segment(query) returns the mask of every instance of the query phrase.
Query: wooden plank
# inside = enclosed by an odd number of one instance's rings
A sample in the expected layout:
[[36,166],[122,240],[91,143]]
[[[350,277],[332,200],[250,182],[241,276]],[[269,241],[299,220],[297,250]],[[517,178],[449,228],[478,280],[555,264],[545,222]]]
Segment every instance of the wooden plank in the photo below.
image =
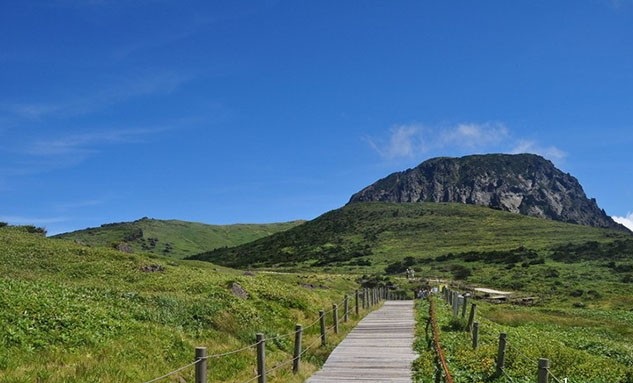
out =
[[415,322],[414,315],[414,301],[386,301],[382,308],[367,315],[333,351],[322,368],[306,381],[306,383],[369,383],[374,382],[397,383],[412,383],[411,365],[417,356],[413,350]]

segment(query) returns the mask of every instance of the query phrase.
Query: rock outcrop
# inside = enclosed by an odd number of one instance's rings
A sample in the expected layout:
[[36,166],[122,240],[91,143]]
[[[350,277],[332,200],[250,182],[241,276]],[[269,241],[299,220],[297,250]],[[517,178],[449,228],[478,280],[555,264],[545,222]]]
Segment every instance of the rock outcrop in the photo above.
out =
[[490,154],[451,158],[443,157],[431,159],[412,169],[392,174],[365,188],[352,196],[349,203],[368,201],[413,202],[454,202],[487,206],[496,209],[537,217],[590,226],[628,230],[614,221],[597,204],[596,200],[587,198],[578,180],[569,174],[559,170],[549,161],[537,155],[531,154],[506,155],[502,154]]

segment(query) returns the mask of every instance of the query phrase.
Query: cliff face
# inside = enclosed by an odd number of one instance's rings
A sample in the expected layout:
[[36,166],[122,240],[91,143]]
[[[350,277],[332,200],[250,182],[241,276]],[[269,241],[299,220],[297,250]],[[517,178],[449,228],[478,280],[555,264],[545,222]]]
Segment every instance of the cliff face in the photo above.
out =
[[415,168],[392,174],[365,188],[352,196],[349,203],[368,201],[409,202],[454,202],[487,206],[493,208],[526,215],[584,225],[626,229],[612,220],[597,204],[595,199],[588,199],[576,178],[559,170],[549,161],[539,156],[530,154],[505,155],[501,154],[476,155],[459,158],[435,158],[424,162]]

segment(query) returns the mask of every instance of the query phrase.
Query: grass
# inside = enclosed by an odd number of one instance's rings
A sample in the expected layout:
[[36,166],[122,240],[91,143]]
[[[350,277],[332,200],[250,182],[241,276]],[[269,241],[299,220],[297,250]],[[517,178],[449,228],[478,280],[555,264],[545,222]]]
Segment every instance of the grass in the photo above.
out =
[[[554,304],[532,307],[493,304],[477,300],[480,344],[477,350],[473,350],[470,334],[460,330],[453,324],[456,320],[448,306],[436,298],[437,302],[438,320],[442,329],[441,341],[455,381],[462,383],[489,382],[507,382],[509,377],[515,382],[534,382],[539,358],[550,358],[552,374],[560,379],[567,378],[569,382],[597,383],[633,383],[633,348],[630,342],[632,336],[633,312],[628,310],[578,309]],[[417,382],[431,382],[434,371],[433,351],[427,348],[425,326],[428,316],[428,304],[421,300],[418,305],[418,324],[416,348],[420,355],[414,366]],[[494,376],[499,335],[503,332],[507,334],[507,342],[505,375],[498,377]]]
[[540,252],[547,251],[555,246],[571,243],[579,244],[591,241],[600,243],[632,237],[628,232],[577,225],[525,216],[473,205],[440,203],[355,203],[330,212],[294,228],[238,247],[216,250],[195,256],[195,259],[206,260],[237,268],[259,267],[289,270],[301,270],[315,267],[328,272],[383,272],[388,265],[409,258],[428,259],[452,253],[461,253],[471,251],[504,251],[524,247]]
[[[328,308],[361,283],[365,285],[388,284],[409,293],[420,286],[383,273],[387,270],[397,274],[408,267],[416,269],[416,276],[450,279],[463,287],[474,285],[513,290],[519,296],[537,297],[535,307],[480,304],[484,344],[477,352],[468,349],[468,340],[463,332],[445,331],[444,340],[459,382],[484,382],[489,376],[498,331],[507,331],[511,345],[530,361],[514,353],[508,371],[517,382],[533,380],[535,360],[544,355],[552,359],[554,373],[573,382],[604,383],[630,383],[633,291],[633,241],[628,233],[561,223],[462,204],[417,204],[357,203],[325,214],[317,219],[246,245],[214,251],[199,257],[246,269],[239,271],[207,262],[169,258],[161,254],[129,253],[57,239],[46,239],[39,232],[18,227],[0,226],[0,382],[143,382],[192,362],[194,347],[204,345],[212,355],[252,345],[258,331],[275,340],[267,343],[267,360],[271,368],[290,359],[291,344],[284,335],[291,334],[296,323],[314,323],[319,309]],[[210,372],[211,381],[246,381],[253,377],[254,353],[249,349],[226,358],[214,359]],[[301,376],[290,376],[287,367],[279,368],[269,382],[300,382],[322,363],[335,342],[307,353]],[[416,364],[422,382],[433,367],[430,358],[420,358]],[[317,328],[306,331],[305,345],[319,340]],[[192,370],[176,374],[170,381],[192,380]],[[443,327],[454,328],[444,308]],[[425,341],[422,332],[417,346],[423,357]],[[602,369],[610,372],[595,377]],[[423,307],[419,317],[424,324]]]
[[218,248],[237,246],[299,225],[303,221],[297,221],[282,223],[260,224],[210,225],[199,223],[175,220],[160,220],[144,218],[136,221],[106,224],[99,227],[86,229],[57,235],[52,238],[72,240],[87,245],[105,247],[116,247],[137,253],[142,252],[181,259],[185,257]]
[[[254,343],[256,332],[263,332],[269,338],[292,333],[296,323],[309,324],[317,319],[319,309],[329,307],[358,286],[354,276],[338,276],[307,273],[301,275],[235,271],[204,262],[174,260],[162,257],[123,253],[109,249],[83,246],[66,241],[54,240],[26,232],[18,227],[1,227],[0,232],[0,332],[0,382],[143,382],[192,362],[194,347],[206,346],[210,355],[242,348]],[[213,360],[210,370],[211,381],[245,381],[253,376],[254,357],[251,349],[229,357]],[[306,354],[302,376],[290,377],[285,367],[268,379],[272,382],[299,382],[323,362],[330,348],[317,349]],[[292,346],[286,339],[267,342],[267,358],[270,367],[291,357]],[[166,381],[192,380],[193,371],[189,368]],[[318,329],[307,330],[304,345],[318,339]],[[238,297],[231,289],[238,285],[249,297]]]

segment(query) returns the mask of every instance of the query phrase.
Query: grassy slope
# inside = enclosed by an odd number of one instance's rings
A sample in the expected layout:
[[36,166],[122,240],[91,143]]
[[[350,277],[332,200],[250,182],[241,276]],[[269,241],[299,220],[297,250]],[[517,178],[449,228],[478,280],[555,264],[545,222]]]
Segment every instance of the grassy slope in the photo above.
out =
[[92,246],[99,246],[112,247],[124,242],[130,245],[134,252],[147,252],[181,259],[187,256],[227,246],[235,246],[255,240],[294,227],[302,222],[296,221],[284,223],[260,224],[210,225],[200,223],[172,220],[142,219],[137,221],[103,225],[97,228],[91,228],[58,235],[53,238],[69,239]]
[[[48,239],[13,227],[0,228],[0,364],[0,382],[129,382],[146,381],[191,362],[194,346],[205,345],[211,354],[240,348],[253,343],[255,333],[261,331],[269,336],[290,333],[296,323],[308,324],[316,321],[318,308],[329,307],[357,285],[350,277],[259,273],[251,275],[202,262],[182,261],[77,245],[71,242]],[[211,375],[214,381],[244,381],[252,376],[253,354],[249,351],[228,358],[214,360]],[[286,338],[268,345],[270,366],[276,361],[288,359],[292,344]],[[234,282],[238,283],[250,294],[248,299],[237,298],[228,287]],[[320,349],[316,355],[309,354],[304,364],[309,372],[322,358]],[[189,381],[193,372],[189,369],[178,375]],[[299,381],[287,376],[279,376],[271,381]],[[144,272],[146,266],[163,267],[162,271]],[[319,334],[308,334],[308,343]]]
[[217,250],[196,256],[196,259],[208,260],[235,267],[293,267],[320,266],[339,271],[367,270],[356,265],[371,263],[371,270],[382,271],[390,263],[409,257],[431,258],[455,252],[476,251],[509,250],[522,246],[540,251],[559,244],[593,241],[611,241],[618,238],[631,238],[630,234],[624,232],[563,223],[494,210],[488,208],[461,204],[416,203],[410,204],[382,203],[357,203],[329,212],[314,220],[284,232],[233,248]]

